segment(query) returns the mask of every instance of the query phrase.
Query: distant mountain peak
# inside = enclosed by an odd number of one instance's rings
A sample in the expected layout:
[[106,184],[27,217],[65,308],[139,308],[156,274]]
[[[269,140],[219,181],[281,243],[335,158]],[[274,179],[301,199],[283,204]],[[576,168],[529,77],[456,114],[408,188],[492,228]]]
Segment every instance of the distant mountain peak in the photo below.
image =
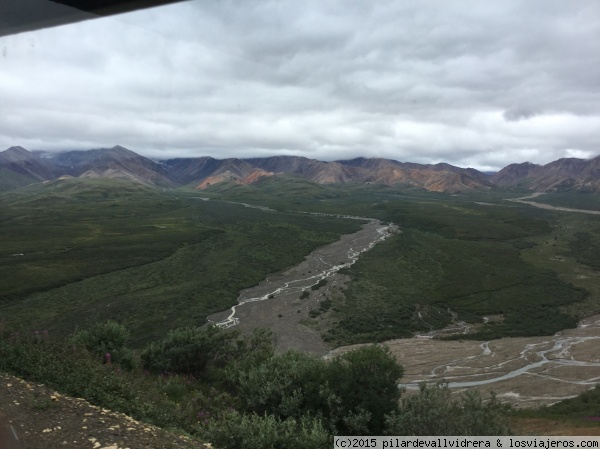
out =
[[6,159],[12,162],[23,161],[33,159],[39,159],[33,153],[20,146],[12,146],[6,150],[1,153],[4,157]]
[[109,149],[108,148],[108,152],[116,153],[120,154],[127,155],[134,157],[144,157],[124,147],[119,145],[116,145]]
[[44,181],[54,179],[55,175],[50,165],[33,153],[20,146],[14,146],[0,153],[0,168],[8,170],[28,178],[33,182],[38,181]]
[[29,151],[24,148],[20,146],[13,146],[4,151],[5,152],[13,152],[26,153],[30,153]]

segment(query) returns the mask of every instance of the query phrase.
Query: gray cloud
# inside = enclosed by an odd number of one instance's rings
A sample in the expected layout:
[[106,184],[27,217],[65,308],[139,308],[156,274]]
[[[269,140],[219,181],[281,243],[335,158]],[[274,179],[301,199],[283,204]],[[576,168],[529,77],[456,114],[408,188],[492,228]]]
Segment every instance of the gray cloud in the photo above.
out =
[[294,154],[326,160],[364,156],[423,162],[446,162],[490,170],[525,160],[541,163],[572,155],[591,156],[600,153],[600,26],[600,5],[592,0],[577,2],[547,1],[464,2],[422,1],[374,2],[225,0],[217,2],[190,2],[108,18],[0,38],[0,148],[15,145],[52,151],[122,145],[154,158],[188,156],[243,157]]

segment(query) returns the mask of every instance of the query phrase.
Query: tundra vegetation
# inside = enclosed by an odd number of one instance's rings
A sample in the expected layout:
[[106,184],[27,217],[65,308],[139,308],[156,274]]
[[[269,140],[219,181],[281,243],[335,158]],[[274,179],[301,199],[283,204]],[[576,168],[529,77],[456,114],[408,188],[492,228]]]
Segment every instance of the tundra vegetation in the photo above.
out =
[[[319,185],[292,178],[263,178],[251,186],[218,184],[200,193],[188,190],[163,191],[121,181],[67,180],[26,187],[0,195],[0,370],[45,383],[61,391],[165,427],[177,428],[222,447],[327,447],[333,434],[465,434],[506,432],[505,410],[496,399],[469,395],[451,400],[444,384],[402,398],[396,384],[404,371],[381,346],[369,346],[327,362],[301,353],[275,354],[268,331],[243,338],[235,332],[200,327],[209,315],[234,305],[239,291],[297,263],[311,251],[359,229],[361,221],[305,214],[298,211],[371,217],[398,224],[401,232],[380,243],[343,271],[352,278],[345,289],[330,289],[305,324],[318,328],[332,345],[381,341],[442,328],[455,319],[471,323],[473,331],[459,338],[490,339],[495,337],[550,334],[574,325],[580,317],[600,312],[598,280],[574,275],[578,267],[598,269],[600,262],[600,216],[566,214],[505,201],[525,192],[492,192],[457,196],[372,185]],[[597,413],[585,406],[596,392],[543,413]],[[269,212],[226,202],[239,201],[272,207]],[[491,419],[499,425],[492,431],[480,424]],[[597,197],[586,196],[585,205],[598,204]],[[569,196],[564,194],[553,201],[566,205]]]
[[336,240],[343,234],[355,232],[360,228],[360,222],[282,212],[268,212],[222,202],[206,201],[180,193],[163,192],[122,182],[97,180],[89,181],[69,180],[46,186],[36,186],[0,196],[0,319],[7,324],[47,329],[64,336],[72,332],[77,324],[116,318],[130,329],[133,340],[141,344],[162,336],[170,329],[204,323],[207,316],[233,306],[240,290],[258,283],[268,275],[299,263],[305,255],[318,247]]
[[163,338],[138,349],[129,348],[129,333],[125,327],[109,320],[75,332],[67,338],[56,338],[46,332],[20,333],[3,329],[0,338],[0,370],[21,376],[31,381],[43,383],[66,394],[83,398],[96,405],[125,413],[137,419],[163,427],[182,431],[222,448],[285,448],[292,447],[325,448],[331,446],[333,435],[419,435],[424,433],[436,435],[504,434],[508,432],[507,409],[493,397],[485,401],[475,393],[452,399],[446,386],[423,387],[420,394],[402,399],[397,383],[404,370],[384,347],[375,345],[363,347],[331,360],[325,360],[299,352],[274,353],[270,331],[260,329],[244,339],[236,332],[213,327],[188,327],[172,330]]

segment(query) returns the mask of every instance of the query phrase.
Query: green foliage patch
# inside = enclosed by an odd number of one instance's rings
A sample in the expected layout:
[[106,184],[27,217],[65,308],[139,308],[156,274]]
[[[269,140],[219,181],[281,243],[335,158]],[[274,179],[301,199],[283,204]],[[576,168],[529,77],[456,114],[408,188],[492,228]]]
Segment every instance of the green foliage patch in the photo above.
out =
[[600,227],[586,231],[578,232],[574,234],[574,238],[569,243],[569,250],[566,254],[575,258],[578,262],[588,266],[596,270],[600,270]]
[[339,434],[379,434],[383,432],[384,416],[396,410],[400,394],[397,384],[403,370],[391,356],[386,347],[370,346],[351,351],[329,362],[306,355],[292,352],[271,358],[262,363],[253,366],[247,371],[229,371],[228,375],[245,410],[260,415],[271,413],[280,419],[299,418],[305,415],[320,417],[327,423],[330,430]]
[[311,286],[311,290],[315,291],[326,285],[327,285],[328,282],[327,279],[321,279],[315,284]]
[[403,399],[399,411],[387,417],[387,427],[390,435],[406,435],[410,436],[429,435],[449,435],[458,436],[481,435],[504,435],[511,434],[507,417],[509,409],[506,405],[501,404],[493,394],[488,401],[483,401],[481,396],[474,390],[468,391],[459,398],[453,398],[449,389],[445,383],[440,383],[429,387],[424,384],[420,385],[420,393]]

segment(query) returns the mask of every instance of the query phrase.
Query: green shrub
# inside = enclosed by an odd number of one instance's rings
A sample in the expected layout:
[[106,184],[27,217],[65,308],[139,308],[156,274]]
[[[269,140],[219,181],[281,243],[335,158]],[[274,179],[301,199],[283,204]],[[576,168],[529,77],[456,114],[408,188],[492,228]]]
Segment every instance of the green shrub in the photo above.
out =
[[172,373],[187,374],[196,377],[210,375],[231,365],[239,369],[271,357],[273,353],[272,334],[269,330],[256,329],[250,337],[243,339],[239,338],[239,332],[224,330],[216,326],[209,326],[205,328],[192,327],[173,330],[162,340],[149,344],[141,354],[143,366],[150,371],[156,373]]
[[115,321],[110,320],[103,323],[99,323],[86,330],[78,330],[71,335],[69,342],[73,344],[80,345],[95,355],[106,361],[109,356],[111,362],[119,363],[124,369],[132,370],[137,364],[133,352],[129,349],[125,347],[129,339],[130,334],[126,328]]
[[203,375],[209,366],[220,367],[224,366],[229,358],[233,358],[239,355],[239,349],[236,345],[238,334],[234,332],[226,332],[216,326],[210,326],[205,328],[194,327],[180,328],[169,332],[165,338],[157,342],[150,343],[141,354],[143,366],[150,371],[156,373],[173,373],[188,374],[197,377]]
[[316,284],[311,286],[311,290],[315,291],[324,286],[328,283],[327,279],[320,279]]
[[[383,432],[385,416],[396,411],[401,392],[396,384],[403,373],[403,369],[390,353],[387,347],[376,345],[371,345],[348,352],[339,357],[332,360],[328,367],[329,380],[332,390],[339,400],[336,411],[337,419],[336,427],[345,434],[359,434],[360,429],[351,427],[352,422],[356,423],[356,417],[369,414],[365,431],[373,435],[379,435]],[[354,417],[354,421],[349,420],[343,411],[350,411]]]
[[396,410],[400,392],[396,385],[403,370],[385,348],[374,345],[349,352],[329,362],[301,353],[289,352],[269,359],[244,371],[229,372],[245,411],[262,415],[268,413],[281,419],[296,418],[307,415],[321,417],[332,432],[340,434],[381,434],[384,426],[384,416]]
[[309,312],[309,317],[314,318],[318,317],[321,313],[321,311],[316,309],[311,309]]
[[388,415],[386,421],[386,434],[391,435],[407,435],[411,436],[426,435],[436,436],[449,435],[463,436],[474,435],[509,435],[508,414],[508,406],[501,404],[493,394],[488,401],[484,402],[478,392],[472,390],[465,393],[458,399],[452,399],[450,391],[446,383],[439,383],[433,386],[420,385],[420,394],[404,398],[399,411]]
[[308,412],[318,410],[321,402],[319,391],[325,380],[323,362],[317,358],[301,353],[290,352],[272,357],[260,364],[251,367],[246,371],[237,370],[229,373],[236,388],[245,410],[260,414],[269,413],[283,419],[290,417],[298,417]]
[[320,302],[320,309],[321,311],[325,311],[329,310],[332,307],[333,303],[331,299],[329,298],[327,298]]
[[585,418],[600,418],[600,386],[597,386],[577,396],[557,403],[550,406],[539,409],[538,413],[544,416],[548,415],[553,416],[559,416]]
[[206,437],[217,447],[224,449],[287,449],[291,448],[320,449],[331,447],[332,439],[319,419],[307,416],[296,418],[281,419],[270,415],[260,415],[256,414],[244,415],[234,411],[221,416],[218,420],[210,420],[205,430]]

